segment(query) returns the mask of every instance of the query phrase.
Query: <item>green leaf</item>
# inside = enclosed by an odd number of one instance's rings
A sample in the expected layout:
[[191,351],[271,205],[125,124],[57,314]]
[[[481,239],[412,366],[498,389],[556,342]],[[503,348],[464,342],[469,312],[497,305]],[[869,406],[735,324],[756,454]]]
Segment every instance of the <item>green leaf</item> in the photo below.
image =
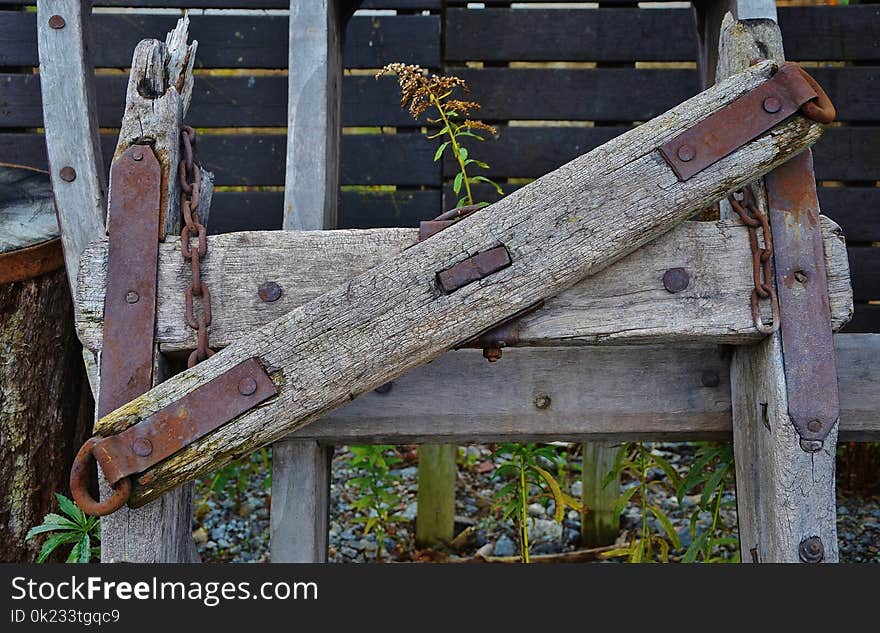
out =
[[72,519],[76,524],[81,526],[85,524],[85,516],[81,509],[76,505],[74,501],[61,494],[56,493],[56,498],[59,504],[60,509]]
[[443,154],[443,153],[450,143],[450,141],[446,141],[439,146],[434,156],[434,160],[435,162],[439,160]]
[[442,136],[448,132],[449,132],[449,127],[445,126],[438,132],[434,134],[427,136],[428,139],[433,139]]
[[652,458],[664,473],[673,489],[678,489],[681,483],[681,477],[672,465],[665,459],[657,455],[652,454]]
[[550,490],[555,502],[554,519],[557,523],[562,523],[565,516],[565,499],[562,491],[558,483],[550,473],[535,465],[531,466],[541,477],[547,485]]
[[83,534],[82,538],[72,549],[66,563],[88,563],[90,559],[91,555],[90,539],[88,534]]
[[48,532],[67,532],[74,531],[79,532],[81,531],[80,527],[72,524],[68,526],[64,526],[56,524],[44,524],[31,528],[28,532],[25,538],[25,542],[40,534]]
[[682,559],[682,563],[691,563],[695,561],[697,556],[702,549],[706,542],[708,537],[708,533],[703,532],[696,538],[691,543]]
[[632,497],[638,491],[638,486],[632,486],[621,494],[615,501],[613,509],[613,522],[615,523],[618,521],[623,510],[627,505]]
[[503,191],[501,187],[496,183],[490,179],[484,176],[476,176],[469,179],[471,183],[481,182],[486,183],[494,187],[494,188],[499,195],[503,195]]
[[653,514],[676,549],[681,549],[681,544],[680,539],[669,518],[661,509],[654,506],[649,506],[649,510]]
[[66,532],[55,534],[50,536],[46,539],[36,560],[37,563],[43,563],[53,551],[63,544],[67,543],[76,542],[81,539],[81,533]]
[[458,173],[455,177],[453,184],[453,189],[455,194],[459,194],[461,190],[463,182],[463,173]]
[[484,137],[481,136],[470,131],[470,130],[465,129],[457,132],[455,136],[463,136],[475,138],[480,141],[484,141]]
[[468,156],[468,151],[465,147],[461,146],[459,148],[459,152],[458,152],[460,160],[465,161],[467,160]]
[[719,485],[727,471],[727,467],[724,468],[720,468],[714,472],[704,487],[701,497],[700,506],[705,508],[710,498],[716,493],[720,495],[723,492],[719,489]]
[[379,521],[377,517],[369,517],[366,522],[364,529],[364,534],[368,534],[378,525]]

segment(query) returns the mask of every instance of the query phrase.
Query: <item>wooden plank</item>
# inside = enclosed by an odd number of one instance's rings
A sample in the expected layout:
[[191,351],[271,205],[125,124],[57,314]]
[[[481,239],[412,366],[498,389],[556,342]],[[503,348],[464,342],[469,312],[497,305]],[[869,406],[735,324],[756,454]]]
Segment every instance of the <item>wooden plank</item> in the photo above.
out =
[[[244,9],[289,9],[289,2],[284,0],[212,0],[174,0],[173,5],[176,8]],[[362,0],[357,3],[361,9],[432,9],[440,7],[440,0]],[[170,0],[98,0],[93,4],[104,7],[145,7],[166,8],[171,4]],[[0,0],[0,6],[10,4],[27,4],[29,3],[12,0]]]
[[[195,13],[191,15],[191,36],[203,47],[198,60],[198,68],[288,68],[288,18],[284,15],[206,15]],[[345,66],[349,68],[378,68],[387,63],[402,61],[435,68],[440,66],[440,16],[402,15],[358,16],[351,20],[346,33],[344,56]],[[125,69],[131,61],[131,52],[139,41],[170,30],[179,15],[140,13],[96,13],[93,20],[95,33],[94,66]],[[34,13],[0,10],[0,66],[37,66],[36,26]]]
[[876,300],[880,299],[880,248],[872,247],[851,247],[848,250],[852,280],[854,298],[859,301]]
[[[733,351],[730,373],[736,471],[737,502],[741,558],[743,562],[799,562],[799,544],[809,537],[819,537],[824,545],[824,561],[836,562],[838,558],[834,466],[839,423],[835,425],[818,450],[809,452],[802,448],[801,439],[789,416],[781,332],[776,332],[753,347],[738,348]],[[782,62],[784,56],[779,28],[772,20],[736,21],[727,13],[720,29],[717,77],[722,79],[747,67],[755,56],[762,55]],[[763,181],[758,181],[754,191],[761,213],[769,213]],[[722,205],[722,216],[734,214],[728,205]]]
[[[754,330],[748,299],[752,288],[751,259],[745,227],[730,221],[718,223],[689,222],[547,302],[544,308],[521,319],[518,335],[523,345],[577,345],[663,341],[698,341],[728,344],[751,343],[763,338]],[[212,291],[216,309],[210,338],[215,346],[224,347],[262,326],[417,244],[417,231],[413,229],[378,230],[280,234],[247,232],[209,238],[209,249],[214,256],[206,259],[201,272]],[[192,350],[195,337],[181,317],[184,312],[182,285],[186,269],[173,242],[160,246],[157,341],[167,353]],[[106,243],[96,243],[87,253],[82,266],[83,287],[79,299],[81,317],[78,328],[82,342],[91,349],[100,346],[106,269]],[[834,224],[823,220],[829,276],[829,290],[835,327],[839,328],[849,319],[852,309],[845,245]],[[685,291],[673,295],[664,289],[662,279],[666,269],[684,267],[693,280]],[[258,300],[257,286],[271,279],[283,287],[283,297],[269,304]]]
[[[696,59],[697,47],[690,10],[681,8],[647,10],[632,8],[577,9],[502,9],[480,10],[451,8],[447,10],[446,45],[448,61],[484,60],[489,61],[598,61],[602,62],[653,61],[688,61]],[[874,44],[880,39],[880,9],[875,5],[856,5],[844,7],[778,7],[779,22],[793,60],[878,60],[880,51]],[[541,38],[533,37],[533,33],[541,33]]]
[[[615,521],[614,514],[614,506],[620,494],[620,477],[618,476],[606,481],[613,469],[619,445],[611,442],[583,442],[582,500],[583,508],[581,514],[581,541],[584,546],[590,548],[614,544],[620,533],[619,520]],[[584,412],[584,417],[590,417],[591,411],[587,408]]]
[[[294,433],[291,437],[317,440],[326,444],[377,443],[536,441],[693,441],[697,440],[730,441],[732,430],[728,355],[717,347],[673,345],[572,348],[519,348],[506,351],[500,363],[488,364],[478,350],[455,350],[396,379],[390,393],[368,393]],[[876,370],[876,359],[880,353],[880,334],[840,334],[836,336],[842,409],[840,435],[842,441],[877,441],[880,437],[880,375]],[[436,388],[438,384],[463,397],[437,397]],[[540,396],[549,396],[550,406],[539,409],[534,402]]]
[[[808,147],[821,135],[821,127],[802,117],[794,116],[681,184],[655,149],[687,127],[767,80],[775,70],[771,63],[760,63],[588,155],[584,156],[410,249],[242,339],[222,352],[101,419],[102,433],[116,432],[167,405],[245,359],[257,356],[273,371],[280,386],[279,395],[152,468],[136,482],[131,502],[137,505],[244,452],[274,441],[361,393],[371,390],[544,298],[548,298],[641,247],[686,219],[691,213]],[[438,293],[436,275],[468,257],[497,247],[502,238],[511,263],[505,269],[447,294]]]

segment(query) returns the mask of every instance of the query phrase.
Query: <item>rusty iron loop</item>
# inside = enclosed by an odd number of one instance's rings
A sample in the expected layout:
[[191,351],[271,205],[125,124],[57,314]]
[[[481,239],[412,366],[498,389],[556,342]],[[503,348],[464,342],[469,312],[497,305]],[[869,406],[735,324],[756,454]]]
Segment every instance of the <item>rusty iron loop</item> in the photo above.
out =
[[449,210],[436,217],[433,221],[440,221],[462,219],[471,215],[485,206],[481,204],[473,204]]
[[773,321],[771,325],[764,324],[760,314],[759,300],[757,288],[753,290],[750,301],[753,320],[755,327],[760,333],[767,334],[772,334],[779,330],[780,325],[779,306],[774,288],[770,284],[769,289],[769,296],[771,307]]
[[189,260],[192,256],[192,250],[190,242],[191,232],[193,230],[197,231],[198,243],[197,252],[200,257],[204,257],[207,251],[206,232],[206,227],[200,223],[196,222],[192,228],[185,225],[181,233],[181,253],[184,259]]
[[128,501],[133,487],[130,478],[126,477],[113,484],[113,492],[109,497],[102,501],[95,500],[88,489],[90,461],[95,461],[93,452],[94,448],[102,438],[98,437],[92,437],[83,444],[76,456],[72,466],[70,478],[70,488],[74,500],[83,512],[92,516],[105,516],[114,512],[123,506]]
[[208,347],[207,326],[204,317],[200,317],[198,327],[197,348],[188,356],[187,367],[190,368],[214,355],[216,352]]
[[[186,322],[193,330],[199,330],[199,323],[194,313],[193,306],[194,284],[190,282],[185,291],[185,318]],[[201,285],[205,325],[210,327],[212,320],[211,298],[210,291],[205,283]]]
[[[830,98],[821,86],[804,68],[797,64],[794,64],[803,78],[817,94],[815,98],[808,101],[801,106],[801,112],[807,117],[819,123],[828,124],[834,121],[836,117],[836,109]],[[788,64],[794,62],[785,62]]]

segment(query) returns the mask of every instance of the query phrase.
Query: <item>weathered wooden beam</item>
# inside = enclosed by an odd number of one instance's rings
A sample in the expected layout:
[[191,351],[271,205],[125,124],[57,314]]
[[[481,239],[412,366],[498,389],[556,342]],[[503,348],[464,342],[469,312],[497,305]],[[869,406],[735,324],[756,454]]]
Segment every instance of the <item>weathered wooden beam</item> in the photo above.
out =
[[[821,127],[797,114],[681,183],[657,150],[661,144],[773,77],[776,65],[764,61],[549,174],[440,233],[246,336],[205,362],[173,378],[101,419],[95,431],[103,435],[118,432],[144,419],[248,358],[260,358],[278,387],[278,395],[199,440],[142,474],[135,483],[130,503],[138,505],[258,447],[287,435],[353,398],[435,358],[447,350],[607,266],[680,224],[694,211],[723,196],[810,146],[821,134]],[[489,249],[509,255],[509,265],[457,289],[440,289],[437,274]]]
[[[292,434],[291,438],[314,440],[325,444],[382,443],[537,441],[651,441],[731,440],[733,430],[729,379],[730,354],[717,346],[639,346],[568,348],[520,348],[507,351],[501,362],[488,364],[478,350],[462,350],[449,353],[394,380],[392,389],[384,393],[367,393]],[[838,359],[842,413],[840,438],[845,441],[880,441],[880,375],[875,366],[880,353],[880,334],[840,334],[835,337]]]
[[[337,0],[320,0],[308,3],[292,0],[290,6],[289,32],[288,121],[283,228],[287,231],[328,229],[335,228],[337,219],[342,65],[342,39],[350,7]],[[333,448],[320,445],[313,441],[282,440],[273,445],[272,469],[271,558],[273,562],[326,562],[329,536],[330,472]]]
[[[803,559],[798,547],[806,538],[819,537],[824,547],[824,562],[838,561],[834,469],[837,427],[826,438],[820,451],[807,453],[802,449],[800,436],[792,423],[789,413],[781,335],[778,331],[752,348],[736,348],[731,363],[731,376],[738,513],[741,559],[745,562],[797,562]],[[723,78],[748,66],[755,57],[768,57],[780,62],[784,60],[781,32],[773,19],[737,21],[728,14],[721,25],[717,77]],[[760,211],[767,214],[767,203],[762,180],[753,185]],[[774,227],[774,232],[785,227]]]
[[[521,318],[518,335],[522,345],[543,346],[678,341],[742,344],[757,342],[762,336],[754,328],[748,302],[752,286],[750,253],[746,228],[737,221],[687,222],[602,271],[583,280],[546,302],[545,308]],[[247,232],[209,237],[210,253],[201,270],[212,291],[216,306],[211,334],[212,344],[223,347],[418,243],[416,229],[380,229],[313,232]],[[188,270],[180,259],[176,240],[160,245],[157,339],[165,353],[190,351],[196,342],[192,331],[183,321],[183,291]],[[107,244],[99,241],[88,249],[82,262],[79,333],[84,344],[91,349],[101,344]],[[840,230],[832,221],[822,218],[834,329],[847,323],[853,310],[846,247]],[[682,267],[688,272],[689,284],[683,292],[671,293],[664,288],[663,277],[666,270]],[[271,280],[281,287],[281,297],[269,303],[259,299],[258,286]],[[772,322],[768,308],[763,318]]]

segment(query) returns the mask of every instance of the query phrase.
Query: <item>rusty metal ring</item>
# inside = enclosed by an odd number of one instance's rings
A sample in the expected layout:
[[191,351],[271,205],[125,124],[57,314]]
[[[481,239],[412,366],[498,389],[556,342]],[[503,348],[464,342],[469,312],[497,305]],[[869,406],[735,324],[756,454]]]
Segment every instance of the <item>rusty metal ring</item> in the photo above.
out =
[[90,461],[94,460],[93,449],[102,438],[98,437],[92,437],[84,443],[75,457],[70,474],[70,488],[74,500],[85,513],[92,516],[103,516],[113,513],[124,505],[130,497],[132,486],[130,478],[126,477],[112,485],[113,492],[109,497],[102,501],[95,500],[88,489],[88,470]]
[[815,98],[805,103],[801,106],[801,112],[810,119],[823,124],[828,124],[834,121],[836,117],[836,109],[829,97],[822,87],[816,81],[803,67],[796,65],[803,78],[817,94]]

